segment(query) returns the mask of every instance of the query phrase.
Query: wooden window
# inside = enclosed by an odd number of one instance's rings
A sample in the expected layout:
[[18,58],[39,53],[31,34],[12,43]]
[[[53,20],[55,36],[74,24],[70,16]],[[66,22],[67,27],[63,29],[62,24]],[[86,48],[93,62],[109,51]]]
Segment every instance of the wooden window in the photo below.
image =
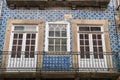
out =
[[[64,24],[65,23],[48,23],[47,27],[46,36],[46,44],[47,42],[45,49],[46,47],[46,51],[49,51],[56,52],[54,51],[59,52],[65,52],[70,50],[70,45],[69,47],[70,42],[69,38],[70,39],[69,37],[71,36],[67,35],[70,31],[69,30],[68,23]],[[48,49],[47,47],[48,45]]]
[[14,25],[14,28],[12,32],[13,36],[13,40],[11,41],[13,41],[12,46],[12,53],[11,57],[14,58],[20,58],[22,54],[25,54],[25,58],[34,58],[34,56],[36,48],[37,34],[36,30],[37,32],[37,27],[34,25]]
[[[80,26],[78,28],[78,32],[79,36],[78,34],[79,40],[78,39],[79,43],[78,45],[79,45],[80,56],[81,55],[80,57],[83,58],[90,58],[90,55],[93,54],[94,54],[94,58],[97,58],[95,59],[99,58],[103,58],[103,39],[105,39],[101,36],[104,34],[102,34],[102,28],[100,27],[96,27],[93,25],[94,26],[93,28],[91,24],[90,26],[88,25],[83,25],[85,26],[81,25],[77,25]],[[99,32],[101,32],[101,33],[93,33],[98,31]],[[87,33],[88,32],[90,33]]]

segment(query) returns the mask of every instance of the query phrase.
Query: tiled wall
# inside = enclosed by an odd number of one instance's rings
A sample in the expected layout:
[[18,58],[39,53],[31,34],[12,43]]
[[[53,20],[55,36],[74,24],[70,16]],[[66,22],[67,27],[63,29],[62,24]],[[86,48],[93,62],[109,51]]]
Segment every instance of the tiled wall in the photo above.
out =
[[[74,20],[75,19],[82,19],[97,20],[108,20],[110,21],[109,28],[110,39],[111,45],[111,50],[116,52],[117,51],[119,50],[118,46],[119,46],[120,44],[118,45],[118,43],[120,40],[118,41],[118,36],[116,33],[115,22],[114,18],[115,12],[114,6],[115,0],[111,0],[110,4],[108,5],[107,9],[103,10],[91,10],[87,9],[71,10],[10,10],[7,6],[5,0],[4,1],[2,13],[2,26],[0,28],[0,50],[4,49],[3,48],[4,39],[5,35],[4,37],[6,26],[7,20],[12,19],[25,19],[38,20],[53,21],[59,21],[64,19],[64,14],[72,14]],[[120,39],[120,35],[119,37]]]

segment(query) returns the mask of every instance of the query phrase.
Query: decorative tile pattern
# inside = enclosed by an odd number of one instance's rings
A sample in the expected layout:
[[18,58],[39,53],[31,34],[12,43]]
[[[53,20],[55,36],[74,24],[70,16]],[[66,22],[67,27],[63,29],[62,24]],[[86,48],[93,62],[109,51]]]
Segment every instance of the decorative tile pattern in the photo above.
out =
[[44,71],[63,71],[71,69],[70,68],[69,64],[70,66],[71,64],[70,60],[71,60],[69,56],[49,56],[45,55],[43,58],[43,62],[42,69]]
[[[73,10],[11,10],[8,8],[6,3],[5,0],[4,1],[2,12],[2,25],[0,27],[0,50],[4,49],[3,48],[5,31],[7,22],[7,20],[12,19],[24,19],[39,20],[43,20],[52,22],[55,21],[59,21],[64,19],[64,14],[72,14],[74,20],[75,19],[81,19],[98,20],[109,20],[110,22],[109,26],[110,42],[111,46],[111,50],[115,52],[120,51],[119,47],[118,47],[120,44],[120,35],[118,38],[118,35],[116,33],[115,22],[114,18],[115,12],[114,6],[115,4],[115,0],[111,0],[109,5],[108,5],[107,9],[103,10],[91,10],[87,9]],[[46,66],[48,67],[51,66],[46,64],[49,63],[54,60],[51,59],[55,59],[55,61],[58,57],[53,58],[53,57],[44,56],[43,59],[46,63],[43,62],[43,67]],[[62,63],[63,65],[64,61],[65,57],[59,57],[60,61],[63,59]],[[58,60],[55,64],[55,65],[60,62],[59,61]],[[69,66],[69,62],[64,63],[67,65],[68,64]],[[54,66],[50,69],[53,69],[55,66]],[[72,37],[71,35],[71,39],[72,41]],[[119,42],[118,40],[119,38]],[[72,44],[70,45],[72,46]],[[72,51],[72,47],[71,48]],[[62,66],[61,64],[60,66]],[[72,35],[72,32],[71,33]],[[50,60],[52,61],[49,61]],[[47,65],[44,65],[45,64]]]

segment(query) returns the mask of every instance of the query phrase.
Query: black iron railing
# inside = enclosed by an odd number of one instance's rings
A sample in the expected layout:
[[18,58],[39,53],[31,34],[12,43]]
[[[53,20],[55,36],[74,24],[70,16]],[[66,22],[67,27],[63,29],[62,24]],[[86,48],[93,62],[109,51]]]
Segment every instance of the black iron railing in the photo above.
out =
[[82,72],[101,72],[106,71],[104,72],[115,71],[119,71],[120,67],[119,63],[120,61],[120,59],[118,53],[108,53],[106,52],[102,53],[88,52],[84,53],[76,52],[7,52],[3,51],[5,52],[0,52],[1,56],[1,71],[17,71],[21,72],[20,71],[24,72],[28,71],[29,72],[34,71],[34,72],[38,71],[49,72],[77,72],[75,71]]

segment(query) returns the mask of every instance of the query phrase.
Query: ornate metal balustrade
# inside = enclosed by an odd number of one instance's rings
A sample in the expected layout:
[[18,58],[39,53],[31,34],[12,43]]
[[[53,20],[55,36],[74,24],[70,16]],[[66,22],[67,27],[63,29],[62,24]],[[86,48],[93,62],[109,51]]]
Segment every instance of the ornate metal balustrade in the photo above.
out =
[[0,52],[1,56],[2,56],[1,69],[0,71],[10,72],[25,72],[23,71],[32,72],[51,72],[107,72],[111,71],[116,72],[120,70],[120,59],[118,53],[92,53],[94,52],[89,53],[71,52]]
[[72,7],[70,8],[74,9],[78,7],[102,7],[106,8],[108,4],[110,1],[111,0],[6,0],[6,1],[8,5],[8,7],[12,8],[10,9],[20,8],[21,7],[28,8],[28,9],[32,7],[32,8],[36,8],[36,7],[40,9],[44,9],[48,7]]

